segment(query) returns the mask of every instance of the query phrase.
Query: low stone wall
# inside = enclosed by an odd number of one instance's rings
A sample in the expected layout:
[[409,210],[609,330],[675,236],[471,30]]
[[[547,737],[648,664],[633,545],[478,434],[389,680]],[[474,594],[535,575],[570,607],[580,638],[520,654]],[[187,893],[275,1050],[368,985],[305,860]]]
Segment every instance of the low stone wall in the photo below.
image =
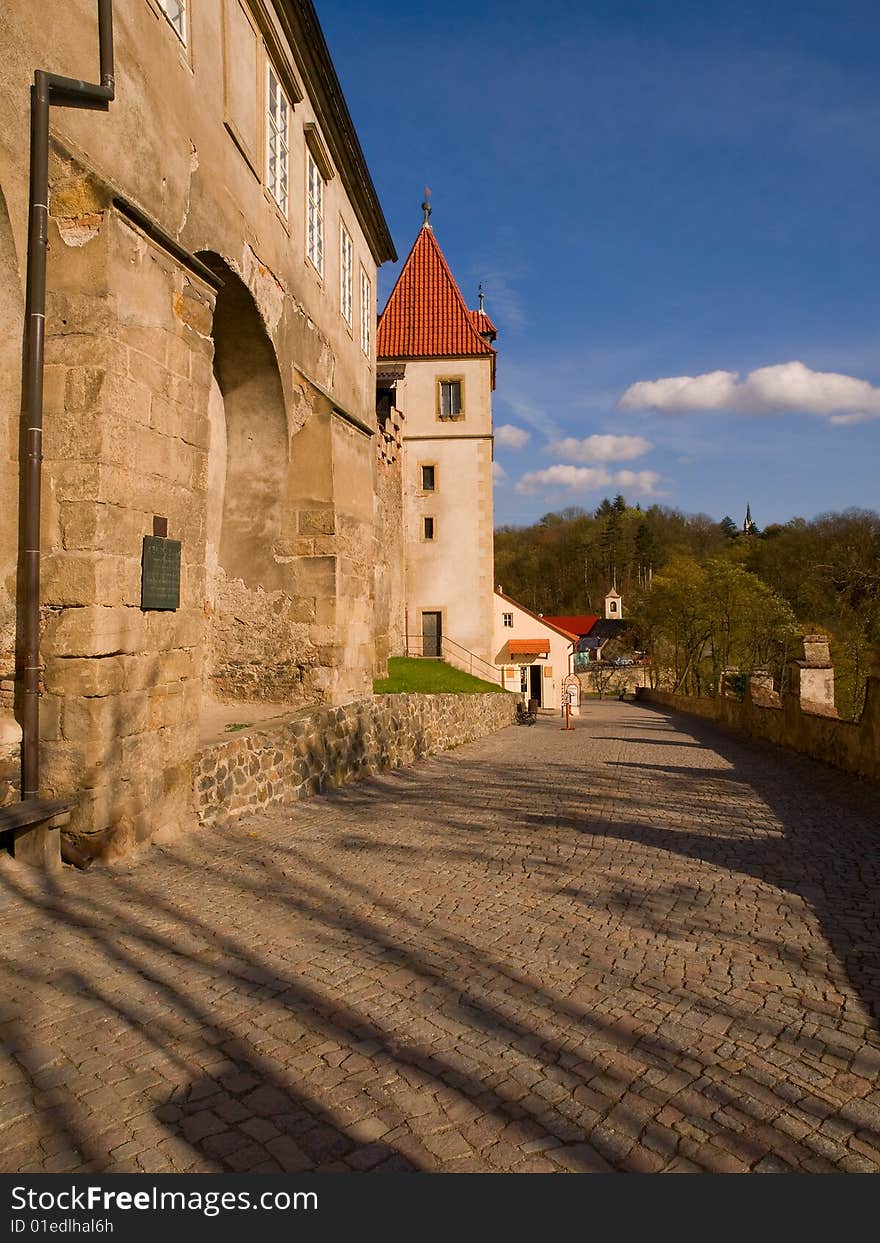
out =
[[339,708],[319,707],[268,727],[238,733],[202,749],[195,758],[193,773],[196,809],[201,824],[221,825],[226,819],[246,811],[295,801],[371,774],[409,764],[430,755],[479,738],[514,723],[516,698],[513,694],[489,693],[481,695],[458,694],[373,696]]
[[756,740],[788,748],[847,771],[880,782],[880,678],[868,678],[865,706],[860,722],[852,723],[803,709],[797,695],[763,696],[764,702],[759,701],[760,691],[753,696],[749,687],[742,701],[729,697],[696,698],[648,689],[637,690],[636,700],[709,719]]

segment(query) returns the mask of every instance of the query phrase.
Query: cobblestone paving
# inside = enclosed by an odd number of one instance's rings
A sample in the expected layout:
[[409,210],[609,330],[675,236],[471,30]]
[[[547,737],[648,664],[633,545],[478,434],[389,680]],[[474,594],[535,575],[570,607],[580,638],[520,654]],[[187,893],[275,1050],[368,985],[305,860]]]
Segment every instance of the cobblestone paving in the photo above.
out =
[[2,1061],[0,1065],[0,1169],[7,1171],[828,1171],[880,1171],[880,1048],[875,1017],[880,999],[880,839],[874,790],[796,757],[758,750],[684,717],[614,702],[591,705],[569,734],[553,719],[506,731],[414,768],[213,833],[193,834],[126,867],[49,880],[8,862],[0,869]]

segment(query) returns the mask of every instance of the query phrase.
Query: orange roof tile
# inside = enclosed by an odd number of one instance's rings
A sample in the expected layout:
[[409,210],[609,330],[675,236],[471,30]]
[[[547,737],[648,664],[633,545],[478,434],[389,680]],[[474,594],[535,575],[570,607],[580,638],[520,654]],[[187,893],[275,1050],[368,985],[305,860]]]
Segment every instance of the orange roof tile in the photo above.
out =
[[488,335],[494,339],[497,335],[497,329],[487,314],[482,310],[473,310],[469,312],[474,325],[481,336]]
[[478,329],[442,253],[430,225],[424,225],[420,231],[379,321],[377,336],[377,358],[405,358],[495,355],[496,351],[481,337]]
[[513,640],[508,640],[508,648],[511,655],[518,654],[525,655],[529,654],[536,655],[545,655],[550,653],[550,643],[549,639],[535,638],[537,639]]

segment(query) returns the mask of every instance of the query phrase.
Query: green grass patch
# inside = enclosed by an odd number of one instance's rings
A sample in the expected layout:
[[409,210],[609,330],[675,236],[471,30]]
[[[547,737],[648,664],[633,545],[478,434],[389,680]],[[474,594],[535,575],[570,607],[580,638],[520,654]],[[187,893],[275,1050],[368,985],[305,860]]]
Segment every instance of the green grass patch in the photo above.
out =
[[447,693],[486,693],[501,692],[502,688],[498,685],[472,676],[440,660],[417,658],[397,657],[388,660],[388,678],[374,680],[374,694],[419,693],[424,694]]

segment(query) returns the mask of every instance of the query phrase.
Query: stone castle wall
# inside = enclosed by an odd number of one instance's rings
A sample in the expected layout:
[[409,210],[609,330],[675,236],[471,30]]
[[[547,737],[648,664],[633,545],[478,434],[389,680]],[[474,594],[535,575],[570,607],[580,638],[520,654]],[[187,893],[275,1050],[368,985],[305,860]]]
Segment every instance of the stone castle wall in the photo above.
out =
[[880,779],[880,677],[868,678],[865,706],[859,723],[842,721],[828,715],[827,711],[813,712],[802,707],[798,695],[768,693],[748,686],[743,701],[731,697],[699,698],[646,689],[637,690],[637,701],[665,707],[714,721],[754,740],[788,748],[839,768],[876,781]]
[[204,824],[220,826],[231,816],[270,806],[293,802],[368,775],[409,764],[427,756],[479,738],[514,723],[516,698],[510,694],[478,695],[403,695],[375,696],[336,708],[316,708],[267,727],[237,734],[201,750],[192,766],[198,819]]

